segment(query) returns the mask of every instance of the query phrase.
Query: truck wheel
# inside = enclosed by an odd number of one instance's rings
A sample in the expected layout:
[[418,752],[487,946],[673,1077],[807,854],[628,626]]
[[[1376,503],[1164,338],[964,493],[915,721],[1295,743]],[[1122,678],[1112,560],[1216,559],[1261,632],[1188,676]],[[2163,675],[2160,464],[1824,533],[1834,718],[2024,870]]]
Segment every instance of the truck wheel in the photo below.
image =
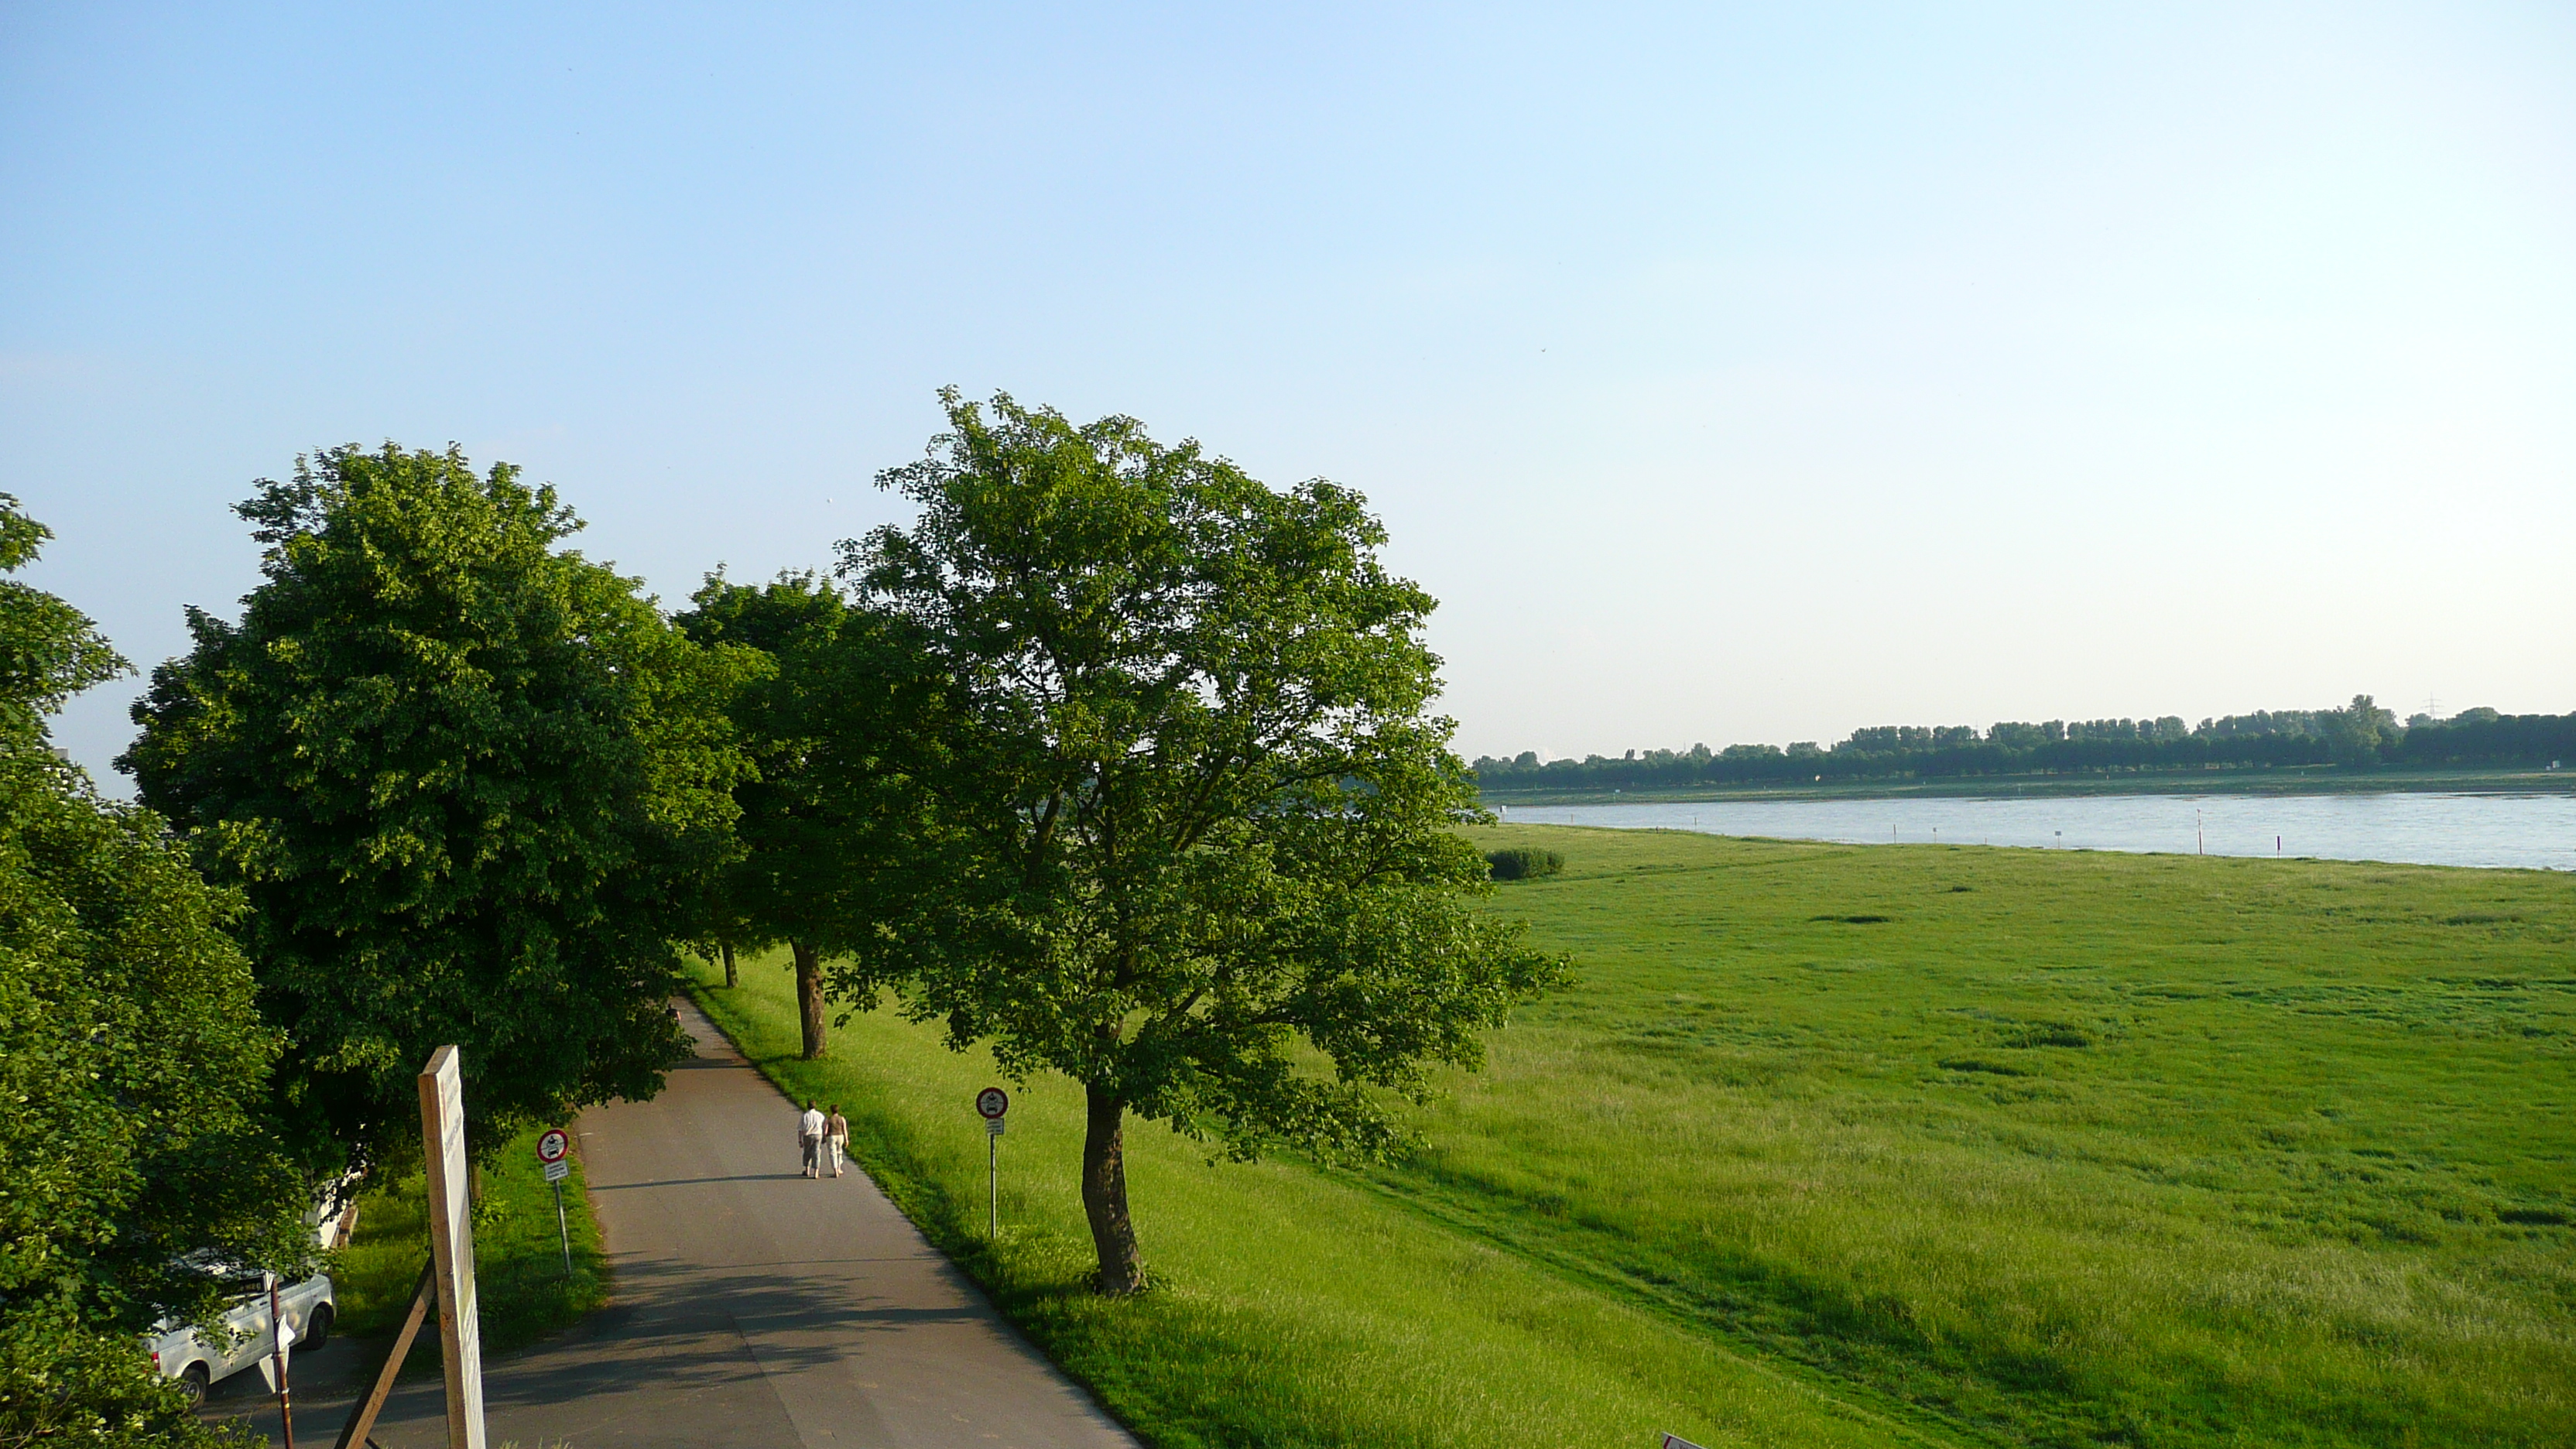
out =
[[325,1304],[315,1308],[303,1334],[297,1341],[296,1347],[309,1349],[321,1347],[328,1342],[333,1325],[334,1314],[332,1306]]
[[188,1364],[179,1377],[178,1382],[191,1410],[202,1404],[210,1388],[210,1371],[203,1362]]

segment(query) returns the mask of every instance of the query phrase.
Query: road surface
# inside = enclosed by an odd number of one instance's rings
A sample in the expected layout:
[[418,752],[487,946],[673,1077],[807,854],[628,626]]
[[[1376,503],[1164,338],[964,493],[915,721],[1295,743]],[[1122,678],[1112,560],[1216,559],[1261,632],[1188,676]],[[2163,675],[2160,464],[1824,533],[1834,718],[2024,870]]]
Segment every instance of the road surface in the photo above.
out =
[[[614,1266],[615,1302],[565,1336],[510,1358],[486,1361],[489,1442],[599,1449],[615,1446],[845,1446],[849,1448],[1134,1449],[1135,1441],[1023,1340],[855,1167],[839,1180],[802,1178],[794,1134],[795,1111],[690,1004],[680,1011],[699,1049],[657,1100],[596,1109],[579,1120],[584,1167]],[[339,1343],[295,1360],[298,1445],[330,1444],[354,1394],[357,1353]],[[432,1449],[445,1443],[442,1392],[435,1376],[405,1380],[373,1435],[385,1449]],[[274,1437],[277,1427],[256,1372],[220,1384],[208,1408],[247,1412]],[[977,1126],[961,1102],[961,1131]]]

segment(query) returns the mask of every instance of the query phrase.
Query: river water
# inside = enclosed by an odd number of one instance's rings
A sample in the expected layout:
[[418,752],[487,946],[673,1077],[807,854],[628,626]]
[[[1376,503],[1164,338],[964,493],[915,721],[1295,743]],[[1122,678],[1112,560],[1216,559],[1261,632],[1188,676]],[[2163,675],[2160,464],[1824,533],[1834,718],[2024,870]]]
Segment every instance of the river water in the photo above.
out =
[[2022,847],[2328,858],[2481,867],[2576,869],[2576,795],[2387,793],[2315,795],[2130,795],[2005,798],[1849,799],[1507,807],[1502,813],[1512,822],[1696,830],[1706,833],[1858,843],[1929,842]]

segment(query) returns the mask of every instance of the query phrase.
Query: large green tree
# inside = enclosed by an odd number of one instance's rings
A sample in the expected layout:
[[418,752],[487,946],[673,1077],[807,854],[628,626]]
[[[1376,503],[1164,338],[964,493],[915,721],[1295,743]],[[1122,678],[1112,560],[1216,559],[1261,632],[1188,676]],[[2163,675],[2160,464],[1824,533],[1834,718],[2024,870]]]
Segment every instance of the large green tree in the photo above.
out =
[[1379,563],[1384,534],[1357,494],[1321,481],[1277,493],[1191,443],[1164,447],[1126,417],[1083,425],[997,397],[987,411],[943,393],[951,428],[921,462],[880,476],[920,507],[918,522],[844,545],[844,568],[870,604],[918,635],[948,681],[950,759],[921,783],[935,801],[915,841],[942,886],[915,898],[919,917],[860,946],[834,985],[858,997],[893,984],[914,1017],[944,1021],[952,1045],[986,1041],[1012,1073],[1056,1069],[1083,1083],[1089,1108],[1080,1182],[1104,1293],[1132,1292],[1145,1281],[1122,1168],[1126,1118],[1158,1120],[1245,1157],[1282,1142],[1330,1152],[1378,1152],[1397,1140],[1387,1097],[1423,1094],[1430,1063],[1477,1064],[1485,1032],[1563,971],[1472,902],[1486,888],[1485,864],[1453,827],[1476,816],[1474,784],[1447,744],[1451,723],[1430,714],[1438,664],[1418,637],[1433,600]]
[[[50,750],[43,718],[70,694],[127,668],[80,615],[59,599],[12,580],[0,582],[0,1444],[192,1445],[229,1437],[199,1429],[184,1398],[156,1375],[141,1337],[162,1315],[204,1319],[220,1307],[216,1280],[187,1266],[206,1255],[293,1271],[309,1248],[303,1181],[259,1120],[277,1040],[256,1018],[249,965],[224,928],[239,903],[208,888],[154,815],[98,798],[85,775]],[[22,568],[48,533],[0,494],[0,571]]]
[[248,896],[242,936],[257,971],[262,1011],[286,1033],[281,1110],[305,1142],[367,1164],[415,1139],[415,1073],[439,1043],[461,1043],[473,1140],[489,1147],[515,1126],[611,1098],[652,1096],[687,1045],[666,1004],[678,981],[674,942],[695,934],[691,911],[732,850],[730,787],[744,768],[723,709],[744,662],[679,634],[632,580],[559,545],[579,524],[550,488],[530,488],[505,464],[478,476],[458,452],[407,451],[390,444],[374,452],[346,446],[300,462],[291,481],[262,480],[240,510],[265,548],[263,578],[234,624],[192,610],[193,652],[160,667],[135,715],[144,732],[125,760],[147,801],[185,829],[207,874]]
[[828,1008],[821,964],[825,956],[849,952],[894,929],[919,874],[918,792],[912,786],[933,721],[930,665],[897,622],[850,605],[829,579],[789,572],[759,587],[711,576],[676,622],[701,643],[756,652],[766,666],[746,674],[732,701],[733,724],[754,772],[735,786],[742,855],[718,877],[712,914],[718,947],[787,944],[796,975],[804,1057],[825,1055]]
[[2322,712],[2319,717],[2327,738],[2331,757],[2336,764],[2366,767],[2379,764],[2383,751],[2401,744],[2404,732],[2392,712],[2378,706],[2370,695],[2355,695],[2347,708]]

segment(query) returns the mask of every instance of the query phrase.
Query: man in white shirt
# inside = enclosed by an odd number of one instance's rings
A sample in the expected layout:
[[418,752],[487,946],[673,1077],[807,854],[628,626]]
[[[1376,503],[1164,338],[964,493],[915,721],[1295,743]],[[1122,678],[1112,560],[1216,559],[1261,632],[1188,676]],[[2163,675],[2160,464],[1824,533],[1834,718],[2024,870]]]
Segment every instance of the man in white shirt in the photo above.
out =
[[803,1162],[803,1176],[817,1180],[821,1175],[823,1146],[826,1132],[826,1118],[809,1099],[800,1117],[798,1130]]

